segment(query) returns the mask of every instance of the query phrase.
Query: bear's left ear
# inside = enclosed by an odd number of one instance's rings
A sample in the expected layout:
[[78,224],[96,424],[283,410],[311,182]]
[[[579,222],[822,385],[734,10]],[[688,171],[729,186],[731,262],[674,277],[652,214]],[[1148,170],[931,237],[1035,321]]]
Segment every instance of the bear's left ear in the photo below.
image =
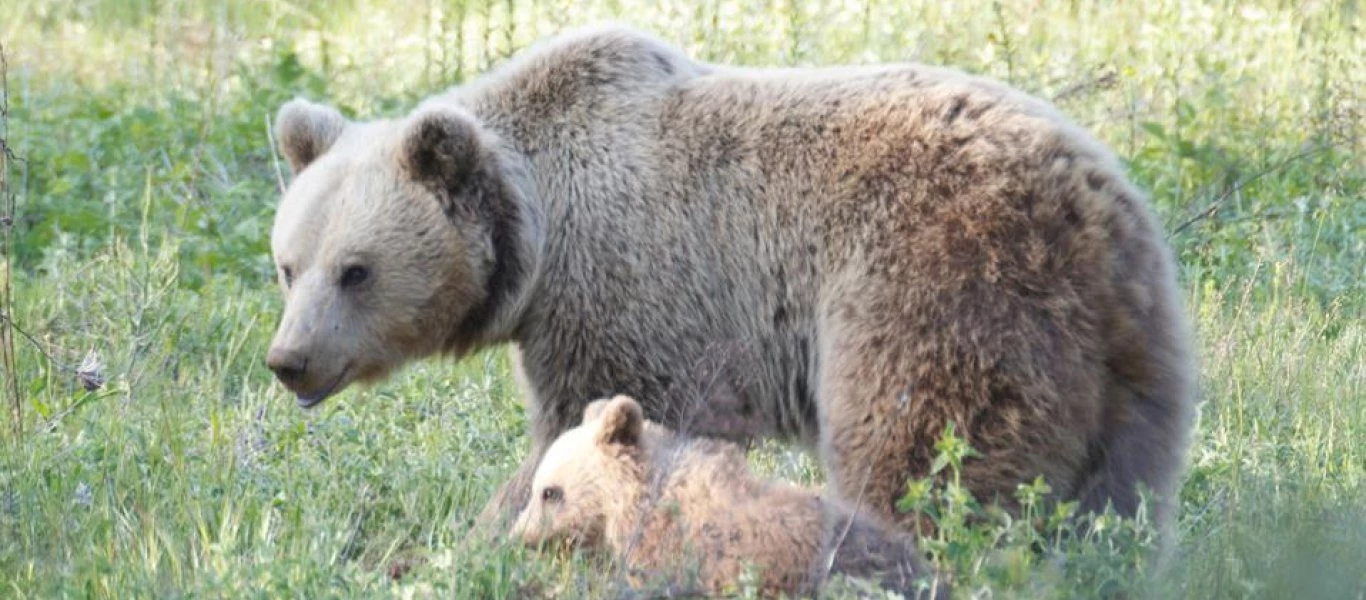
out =
[[410,117],[399,148],[401,165],[414,180],[439,184],[448,190],[456,190],[464,186],[478,166],[484,152],[480,130],[473,117],[457,107],[433,104],[420,108]]
[[641,406],[630,396],[618,395],[612,399],[601,409],[599,417],[600,424],[596,439],[599,444],[632,447],[639,445],[641,440],[644,420]]
[[587,423],[599,418],[604,408],[611,402],[612,398],[602,398],[593,401],[586,405],[583,412],[582,423]]

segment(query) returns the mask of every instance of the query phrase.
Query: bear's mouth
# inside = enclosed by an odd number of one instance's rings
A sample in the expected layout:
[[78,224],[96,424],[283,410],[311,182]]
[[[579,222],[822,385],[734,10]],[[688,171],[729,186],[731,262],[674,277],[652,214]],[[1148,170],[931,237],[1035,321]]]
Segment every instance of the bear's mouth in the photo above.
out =
[[308,409],[320,403],[332,394],[346,377],[350,370],[350,364],[348,363],[333,381],[319,393],[305,395],[301,393],[296,395],[299,408]]

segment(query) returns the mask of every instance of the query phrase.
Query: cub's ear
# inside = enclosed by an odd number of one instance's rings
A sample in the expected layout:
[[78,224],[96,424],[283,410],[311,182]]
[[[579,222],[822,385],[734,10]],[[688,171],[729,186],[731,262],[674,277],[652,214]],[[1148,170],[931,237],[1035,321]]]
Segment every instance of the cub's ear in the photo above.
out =
[[440,184],[447,189],[455,190],[464,187],[479,164],[483,150],[480,130],[472,115],[454,106],[432,104],[420,108],[410,117],[403,136],[399,152],[402,165],[414,180]]
[[584,407],[582,422],[587,423],[599,418],[603,410],[609,403],[613,399],[609,398],[603,398],[592,401]]
[[289,162],[293,172],[297,174],[329,149],[345,129],[347,120],[334,108],[297,98],[284,104],[278,111],[275,124],[276,135],[280,150]]
[[638,446],[641,440],[644,420],[641,406],[629,396],[619,395],[606,402],[600,412],[600,428],[596,437],[598,443],[604,445],[617,445],[631,447]]

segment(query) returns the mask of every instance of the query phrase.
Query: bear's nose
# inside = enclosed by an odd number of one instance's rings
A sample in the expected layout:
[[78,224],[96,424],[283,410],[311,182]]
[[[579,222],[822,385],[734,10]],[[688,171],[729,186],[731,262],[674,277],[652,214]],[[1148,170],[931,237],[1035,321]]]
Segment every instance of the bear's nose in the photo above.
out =
[[275,374],[280,381],[288,386],[296,383],[305,376],[308,359],[299,352],[276,347],[270,350],[267,357],[267,365]]

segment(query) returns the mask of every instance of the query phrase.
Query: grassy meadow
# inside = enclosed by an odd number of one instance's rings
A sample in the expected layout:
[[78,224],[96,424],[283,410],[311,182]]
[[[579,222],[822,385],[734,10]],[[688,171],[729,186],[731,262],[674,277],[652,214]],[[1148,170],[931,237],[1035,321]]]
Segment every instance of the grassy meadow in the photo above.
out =
[[[582,597],[608,594],[614,579],[584,557],[562,560],[466,539],[470,520],[527,449],[524,409],[503,352],[421,363],[377,387],[348,391],[315,410],[302,412],[264,367],[264,355],[281,305],[270,264],[267,235],[287,167],[272,149],[268,125],[280,103],[296,95],[333,102],[355,118],[402,114],[422,98],[484,71],[531,42],[568,27],[607,20],[632,23],[678,43],[700,59],[750,65],[807,65],[914,60],[951,66],[1004,80],[1048,99],[1118,151],[1168,227],[1198,335],[1203,396],[1174,538],[1163,571],[1152,569],[1153,533],[1144,521],[1101,520],[1083,540],[1059,535],[1052,511],[1012,520],[963,498],[960,490],[908,485],[907,505],[934,511],[943,528],[925,546],[953,578],[959,598],[1072,598],[1122,591],[1154,598],[1366,598],[1366,6],[1357,0],[1112,2],[1013,0],[886,1],[383,0],[7,0],[0,4],[0,37],[4,58],[4,279],[0,283],[0,598],[252,597]],[[751,458],[764,473],[819,483],[817,461],[793,449],[766,442]],[[412,555],[426,558],[396,582],[387,567]],[[963,451],[946,442],[949,469]],[[857,596],[858,581],[835,590]]]

